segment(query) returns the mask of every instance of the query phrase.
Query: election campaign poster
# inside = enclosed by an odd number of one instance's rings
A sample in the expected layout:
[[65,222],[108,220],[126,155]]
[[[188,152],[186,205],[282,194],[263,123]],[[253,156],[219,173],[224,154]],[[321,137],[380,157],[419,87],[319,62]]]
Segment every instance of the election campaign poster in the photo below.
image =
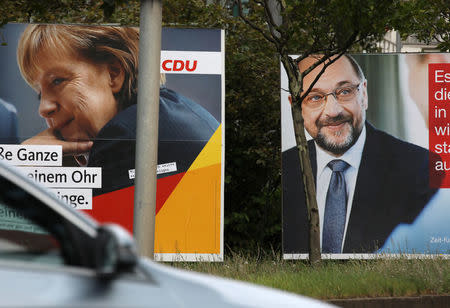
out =
[[[133,232],[134,191],[135,169],[136,128],[138,83],[139,28],[133,27],[34,24],[8,24],[0,30],[5,42],[0,48],[0,160],[14,165],[27,176],[46,187],[67,205],[89,214],[100,222],[114,222]],[[155,254],[155,260],[172,261],[223,260],[224,122],[224,31],[216,29],[186,29],[164,28],[162,34],[159,117]],[[21,224],[23,229],[26,224],[17,219],[6,223]]]
[[[302,112],[315,184],[320,223],[320,240],[322,257],[342,259],[355,258],[369,258],[396,255],[405,255],[419,257],[426,255],[449,257],[450,253],[450,179],[450,133],[449,129],[450,75],[450,53],[427,53],[423,54],[364,54],[344,55],[326,68],[315,84],[310,87],[323,65],[318,67],[305,77],[303,89],[312,88],[302,101]],[[281,65],[281,113],[282,119],[283,253],[284,259],[302,259],[308,257],[308,216],[299,156],[294,131],[287,74]],[[316,56],[300,61],[299,67],[302,72],[321,56]]]

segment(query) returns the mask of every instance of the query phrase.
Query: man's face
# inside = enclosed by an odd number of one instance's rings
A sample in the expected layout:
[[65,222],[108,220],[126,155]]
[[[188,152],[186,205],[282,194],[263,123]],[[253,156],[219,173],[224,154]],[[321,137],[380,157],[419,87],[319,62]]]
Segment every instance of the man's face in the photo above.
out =
[[[304,103],[302,106],[302,113],[305,127],[309,134],[314,138],[318,145],[326,151],[335,156],[340,156],[350,148],[357,140],[362,130],[365,120],[365,112],[368,106],[367,99],[367,86],[366,81],[360,80],[348,59],[343,56],[338,60],[327,68],[313,87],[310,93],[316,93],[327,94],[341,88],[359,86],[356,90],[356,94],[353,99],[346,101],[337,101],[333,95],[327,95],[325,103],[321,106],[310,106]],[[309,74],[304,79],[304,83],[303,88],[305,93],[323,66],[318,66]],[[304,71],[317,60],[314,58],[308,58],[299,63],[300,71]]]

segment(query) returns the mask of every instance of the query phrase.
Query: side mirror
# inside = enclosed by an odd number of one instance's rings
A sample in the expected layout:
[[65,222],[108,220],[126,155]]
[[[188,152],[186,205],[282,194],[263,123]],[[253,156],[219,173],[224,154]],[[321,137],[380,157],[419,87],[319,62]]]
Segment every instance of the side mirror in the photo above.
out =
[[137,264],[138,258],[136,247],[133,238],[120,226],[113,224],[106,224],[99,227],[96,242],[96,249],[95,253],[97,274],[101,277],[110,277],[122,271],[130,270]]

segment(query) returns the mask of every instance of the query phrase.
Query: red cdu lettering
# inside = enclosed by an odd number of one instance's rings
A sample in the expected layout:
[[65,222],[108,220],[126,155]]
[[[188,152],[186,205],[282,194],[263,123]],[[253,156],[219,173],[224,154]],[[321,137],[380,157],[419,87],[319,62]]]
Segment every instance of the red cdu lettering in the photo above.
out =
[[167,66],[168,64],[174,62],[171,60],[165,60],[164,62],[163,60],[162,66],[163,70],[167,71],[171,71],[172,69]]
[[173,71],[182,71],[184,68],[184,62],[180,60],[176,60],[172,63],[174,63],[173,67]]
[[164,60],[161,65],[163,70],[166,71],[181,71],[185,70],[191,72],[196,70],[197,66],[197,60],[186,60],[188,61],[184,62],[181,60]]
[[190,62],[188,59],[186,62],[186,67],[185,65],[186,70],[191,72],[195,70],[197,65],[197,60],[194,60],[193,63],[192,67],[189,67]]

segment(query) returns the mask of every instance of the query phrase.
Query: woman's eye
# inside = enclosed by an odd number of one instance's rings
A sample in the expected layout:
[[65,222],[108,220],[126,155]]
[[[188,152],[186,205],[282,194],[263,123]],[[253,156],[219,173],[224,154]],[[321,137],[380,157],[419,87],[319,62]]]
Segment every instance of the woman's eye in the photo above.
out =
[[63,78],[55,78],[54,80],[53,78],[52,84],[54,85],[58,85],[62,83],[65,79]]

